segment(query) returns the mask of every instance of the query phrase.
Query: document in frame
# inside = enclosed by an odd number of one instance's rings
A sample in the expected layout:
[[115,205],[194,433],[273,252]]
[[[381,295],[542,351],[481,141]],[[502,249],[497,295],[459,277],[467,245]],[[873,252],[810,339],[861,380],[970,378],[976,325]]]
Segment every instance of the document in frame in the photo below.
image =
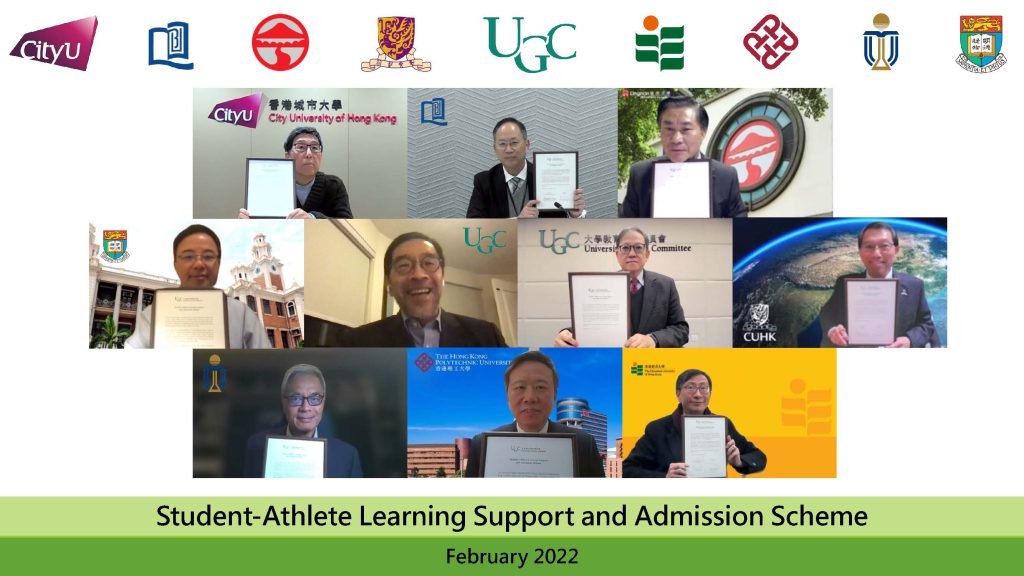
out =
[[580,273],[569,273],[570,301],[572,332],[580,347],[623,347],[630,335],[629,275],[625,272],[611,273]]
[[538,152],[534,153],[536,199],[540,201],[537,209],[544,210],[572,210],[574,203],[574,193],[578,186],[578,151],[570,152]]
[[220,289],[162,289],[155,291],[152,307],[151,340],[153,348],[205,348],[224,349],[229,347],[230,340],[226,294]]
[[885,346],[895,341],[896,317],[896,305],[899,281],[894,279],[847,278],[845,282],[847,313],[847,324],[848,342],[850,346]]
[[244,206],[252,218],[283,218],[295,208],[294,162],[290,159],[247,158],[247,162]]
[[727,432],[726,419],[722,416],[708,415],[704,416],[683,416],[683,460],[688,464],[687,477],[694,478],[723,478],[727,476],[726,467],[726,452]]
[[577,476],[578,464],[575,459],[576,451],[575,447],[576,435],[570,434],[484,433],[483,438],[482,457],[480,477],[515,478],[569,478]]
[[301,438],[282,436],[268,435],[266,441],[263,478],[323,478],[326,474],[326,439],[320,438]]
[[708,218],[712,216],[711,192],[710,159],[681,162],[654,162],[653,167],[652,192],[652,216],[656,218]]

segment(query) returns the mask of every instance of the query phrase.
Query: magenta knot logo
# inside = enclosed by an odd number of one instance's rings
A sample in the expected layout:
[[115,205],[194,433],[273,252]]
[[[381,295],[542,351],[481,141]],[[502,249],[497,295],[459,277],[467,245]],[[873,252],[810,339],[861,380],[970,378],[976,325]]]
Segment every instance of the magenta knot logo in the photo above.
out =
[[263,93],[255,93],[247,96],[227,101],[215,105],[208,118],[220,123],[233,124],[255,129],[258,123],[263,96]]
[[89,61],[93,40],[99,23],[95,16],[27,33],[21,38],[9,55],[69,68],[85,71]]
[[425,373],[431,369],[435,365],[435,361],[426,353],[424,352],[414,361],[414,365],[418,368]]

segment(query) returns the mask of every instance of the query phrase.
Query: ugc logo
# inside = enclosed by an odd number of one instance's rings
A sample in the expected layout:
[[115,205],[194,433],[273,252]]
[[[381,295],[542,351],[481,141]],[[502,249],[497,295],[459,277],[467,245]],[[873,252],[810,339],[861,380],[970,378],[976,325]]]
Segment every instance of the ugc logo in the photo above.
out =
[[[549,57],[561,60],[576,58],[576,51],[564,56],[555,47],[556,34],[563,28],[576,29],[576,25],[567,23],[557,24],[548,31],[546,35],[531,35],[524,38],[521,31],[523,17],[513,17],[516,23],[516,46],[510,53],[501,53],[497,47],[497,22],[500,17],[485,17],[484,20],[488,21],[489,50],[492,55],[502,58],[512,57],[520,70],[527,73],[538,73],[546,71]],[[524,56],[523,51],[528,43],[535,45],[543,44],[546,54],[538,52],[534,54],[536,63],[536,68],[527,67],[523,60]]]
[[465,244],[470,247],[476,248],[477,251],[482,254],[491,254],[495,248],[503,248],[508,245],[499,243],[498,236],[506,233],[506,230],[499,230],[490,235],[483,235],[481,226],[476,228],[477,241],[473,242],[470,241],[470,228],[465,226],[464,230]]
[[546,233],[549,230],[539,230],[541,248],[549,248],[554,253],[558,255],[563,255],[571,248],[577,248],[581,245],[577,243],[573,243],[573,237],[578,236],[578,232],[573,231],[560,238],[557,235],[557,229],[550,229],[552,238],[550,243],[546,243]]

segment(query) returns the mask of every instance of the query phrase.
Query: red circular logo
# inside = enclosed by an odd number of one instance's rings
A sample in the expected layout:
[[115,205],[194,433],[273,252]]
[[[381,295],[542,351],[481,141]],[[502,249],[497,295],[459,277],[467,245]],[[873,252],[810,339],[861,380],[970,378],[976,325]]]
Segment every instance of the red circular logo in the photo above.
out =
[[276,14],[266,18],[257,25],[252,36],[252,46],[254,54],[261,64],[272,70],[279,71],[289,70],[300,64],[308,52],[309,44],[308,34],[302,23],[295,18],[285,14]]
[[737,169],[741,190],[746,191],[764,184],[774,172],[781,158],[782,138],[780,130],[774,123],[764,120],[754,120],[739,127],[729,141],[725,149],[723,161]]

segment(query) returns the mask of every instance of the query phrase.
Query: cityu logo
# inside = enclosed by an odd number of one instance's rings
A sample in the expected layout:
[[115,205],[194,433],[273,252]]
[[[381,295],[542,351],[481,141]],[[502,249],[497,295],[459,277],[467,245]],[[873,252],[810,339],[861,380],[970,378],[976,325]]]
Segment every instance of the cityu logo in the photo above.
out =
[[549,248],[554,253],[558,255],[563,255],[567,252],[569,248],[579,248],[579,243],[573,243],[573,237],[578,236],[578,232],[571,232],[561,238],[557,237],[557,229],[551,229],[552,239],[550,243],[546,243],[546,234],[547,230],[539,230],[541,248]]
[[88,65],[93,41],[99,23],[95,16],[31,32],[24,34],[9,55],[13,56],[79,70],[85,71]]
[[499,230],[490,235],[483,235],[481,226],[476,228],[477,239],[474,243],[470,241],[470,228],[465,226],[464,230],[465,244],[470,247],[476,248],[481,254],[491,254],[495,248],[503,248],[508,245],[498,243],[498,236],[507,233],[505,230]]
[[216,104],[208,117],[216,122],[242,126],[255,129],[259,119],[263,97],[263,93],[256,93],[246,96]]

